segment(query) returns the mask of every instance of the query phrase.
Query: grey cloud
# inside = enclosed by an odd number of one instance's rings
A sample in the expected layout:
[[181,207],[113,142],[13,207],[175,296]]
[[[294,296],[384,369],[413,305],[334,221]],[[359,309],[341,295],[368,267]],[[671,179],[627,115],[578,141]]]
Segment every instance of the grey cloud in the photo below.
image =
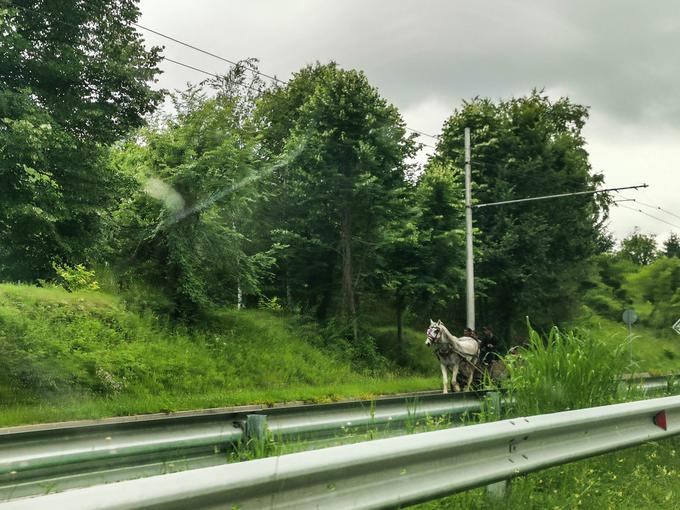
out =
[[[504,97],[536,87],[558,88],[572,94],[578,101],[597,106],[611,116],[626,122],[641,120],[680,124],[680,97],[675,93],[680,77],[677,54],[680,43],[680,7],[672,0],[641,2],[629,0],[604,2],[539,0],[516,2],[489,0],[473,2],[396,0],[303,1],[260,0],[220,2],[204,0],[187,9],[187,2],[144,0],[141,5],[145,22],[234,59],[252,56],[261,57],[263,70],[284,77],[312,61],[337,60],[342,66],[362,69],[389,99],[405,108],[429,95],[447,98],[454,107],[461,99],[481,95]],[[167,56],[179,54],[179,48],[168,43]]]

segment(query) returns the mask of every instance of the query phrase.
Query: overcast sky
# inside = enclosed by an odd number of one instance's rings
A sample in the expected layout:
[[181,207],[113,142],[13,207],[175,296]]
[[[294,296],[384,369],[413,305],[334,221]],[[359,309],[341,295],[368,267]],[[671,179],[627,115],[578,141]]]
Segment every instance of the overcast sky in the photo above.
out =
[[[430,134],[439,134],[444,120],[466,99],[479,95],[498,99],[524,95],[536,86],[554,97],[565,96],[590,107],[590,117],[585,133],[593,169],[606,175],[606,187],[650,184],[648,189],[624,194],[640,202],[625,202],[620,205],[640,210],[676,226],[618,207],[611,211],[610,229],[617,238],[628,236],[636,226],[664,241],[672,230],[680,235],[680,2],[673,0],[638,1],[510,0],[334,0],[141,0],[141,24],[232,60],[258,57],[261,71],[286,79],[307,63],[335,61],[343,67],[363,70],[382,95],[400,109],[408,126]],[[143,31],[147,43],[166,46],[164,56],[217,73],[225,71],[225,63]],[[201,74],[164,61],[159,85],[170,90],[205,78]],[[433,139],[421,138],[422,143],[435,144]]]

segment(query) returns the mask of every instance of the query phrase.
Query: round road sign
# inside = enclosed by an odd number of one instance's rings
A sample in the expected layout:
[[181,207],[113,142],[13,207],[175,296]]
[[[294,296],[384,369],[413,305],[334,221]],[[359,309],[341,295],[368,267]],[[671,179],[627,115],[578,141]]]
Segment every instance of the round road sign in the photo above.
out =
[[624,323],[625,323],[630,326],[631,325],[637,321],[638,317],[637,313],[632,309],[628,309],[623,312],[622,320],[623,318]]

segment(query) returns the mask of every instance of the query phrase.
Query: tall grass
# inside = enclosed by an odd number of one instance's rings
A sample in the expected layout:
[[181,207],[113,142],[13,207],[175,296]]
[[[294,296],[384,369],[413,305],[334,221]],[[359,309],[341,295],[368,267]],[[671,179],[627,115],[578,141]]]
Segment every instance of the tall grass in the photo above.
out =
[[619,399],[619,384],[617,380],[629,369],[628,356],[625,343],[614,347],[584,331],[562,332],[555,326],[544,337],[530,327],[528,346],[521,348],[518,356],[508,356],[508,373],[507,390],[512,402],[507,411],[513,415],[533,415],[609,404]]

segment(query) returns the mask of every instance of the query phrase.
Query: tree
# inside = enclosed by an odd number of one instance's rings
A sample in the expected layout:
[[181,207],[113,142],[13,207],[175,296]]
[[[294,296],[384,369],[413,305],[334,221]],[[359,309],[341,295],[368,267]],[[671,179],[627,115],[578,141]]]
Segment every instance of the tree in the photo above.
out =
[[0,202],[0,278],[30,280],[52,274],[52,259],[73,263],[83,261],[101,230],[104,212],[114,207],[123,180],[106,165],[106,146],[143,124],[145,116],[153,110],[163,95],[149,86],[158,72],[159,48],[146,50],[141,37],[132,26],[140,14],[135,0],[105,0],[66,2],[17,0],[11,4],[4,1],[0,10]]
[[[475,244],[483,257],[475,267],[476,278],[492,282],[478,300],[479,319],[486,324],[494,324],[507,337],[512,335],[513,327],[524,329],[524,317],[528,315],[540,325],[548,325],[567,319],[576,306],[579,283],[586,277],[586,262],[592,254],[598,252],[606,213],[606,199],[589,196],[582,196],[475,209],[473,215],[476,228]],[[587,116],[587,109],[564,98],[553,101],[539,91],[534,91],[528,96],[499,102],[478,98],[468,101],[446,121],[435,158],[462,167],[464,163],[463,128],[471,128],[472,145],[473,197],[479,204],[567,192],[592,190],[603,181],[602,175],[591,172],[582,132]]]
[[145,129],[118,154],[117,161],[122,170],[134,176],[139,183],[132,200],[119,211],[119,239],[123,240],[121,249],[138,274],[164,289],[172,303],[171,314],[177,318],[193,320],[201,310],[216,304],[236,303],[240,292],[258,294],[262,274],[274,261],[267,253],[248,254],[247,232],[251,203],[256,198],[251,183],[263,175],[256,149],[256,137],[250,118],[260,82],[248,83],[244,66],[236,66],[225,78],[209,83],[215,95],[209,99],[198,87],[190,87],[187,91],[173,96],[177,113],[161,121],[159,126]]
[[[322,284],[326,290],[336,286],[333,276],[339,267],[342,312],[351,326],[353,338],[358,338],[358,312],[357,293],[375,268],[381,228],[394,213],[405,185],[406,157],[413,154],[414,144],[405,134],[403,121],[395,107],[388,104],[368,82],[362,72],[342,70],[332,63],[324,66],[317,65],[303,70],[286,86],[274,92],[265,101],[262,114],[272,128],[271,141],[266,145],[276,152],[279,148],[288,162],[285,172],[277,176],[283,184],[279,194],[295,206],[286,208],[286,222],[277,230],[285,235],[284,245],[290,246],[286,258],[288,264],[305,263],[320,264],[313,259],[302,254],[316,251],[327,255],[323,264],[327,271]],[[319,292],[319,287],[313,282],[308,282]]]
[[637,231],[621,241],[621,247],[619,251],[620,255],[629,259],[637,265],[647,265],[654,261],[657,257],[657,249],[655,236],[651,235],[646,235]]
[[461,170],[437,161],[431,161],[418,181],[416,191],[417,203],[420,214],[417,224],[422,240],[418,255],[419,264],[418,271],[422,284],[422,291],[418,298],[425,307],[429,315],[452,315],[452,306],[461,294],[465,279],[464,200],[463,178]]
[[675,233],[671,233],[668,239],[664,243],[664,248],[663,253],[668,257],[676,257],[680,258],[680,237]]
[[450,316],[452,305],[459,296],[464,276],[464,209],[460,170],[437,162],[431,162],[420,177],[416,185],[403,201],[404,205],[383,231],[384,241],[380,250],[383,263],[382,272],[384,289],[392,294],[396,310],[397,328],[397,341],[402,357],[404,354],[403,327],[403,316],[406,308],[411,305],[426,316]]

